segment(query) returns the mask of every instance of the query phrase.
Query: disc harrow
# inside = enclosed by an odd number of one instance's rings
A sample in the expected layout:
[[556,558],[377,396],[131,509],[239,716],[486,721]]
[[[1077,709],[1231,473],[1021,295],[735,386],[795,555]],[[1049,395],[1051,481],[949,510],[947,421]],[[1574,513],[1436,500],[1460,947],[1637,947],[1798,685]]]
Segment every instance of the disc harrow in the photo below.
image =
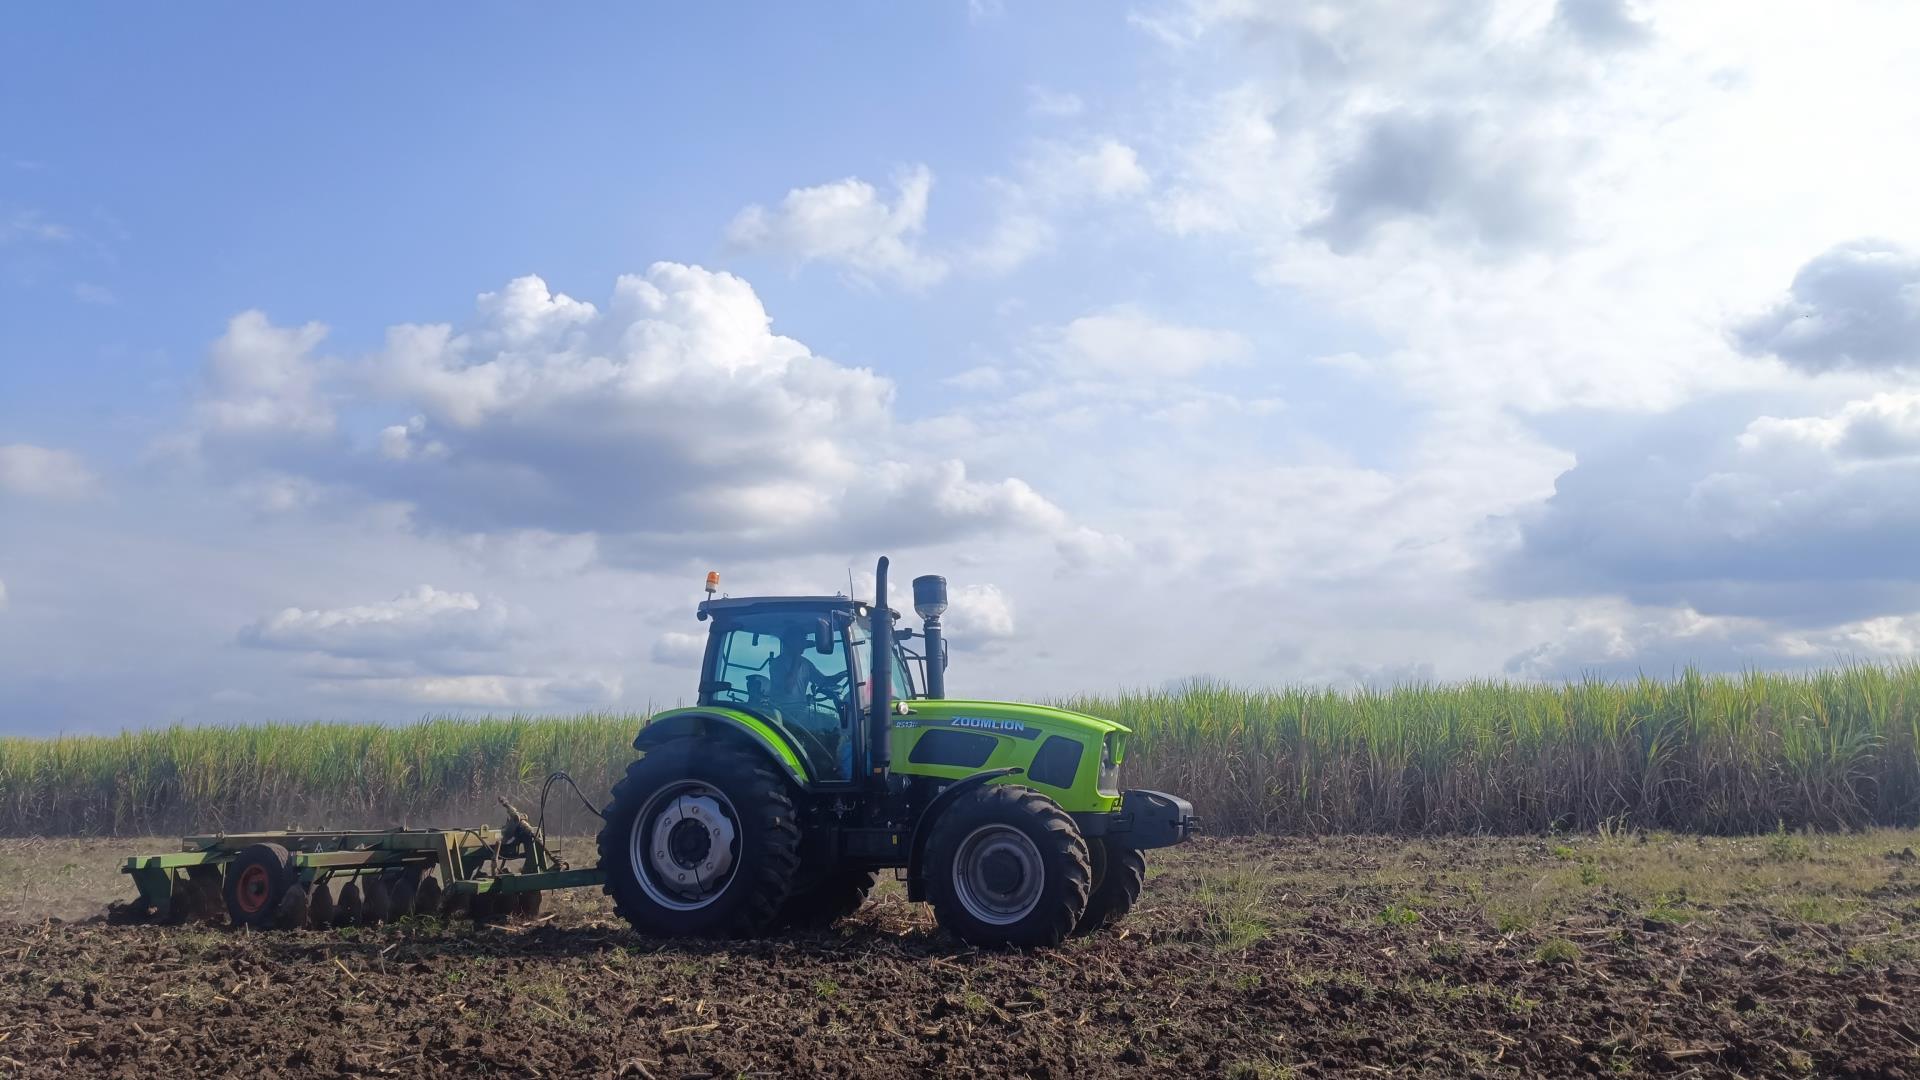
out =
[[267,832],[186,836],[179,852],[129,857],[121,869],[134,880],[139,896],[111,908],[110,915],[116,922],[169,924],[226,917],[234,926],[259,930],[372,926],[417,916],[452,918],[469,914],[478,921],[537,917],[543,890],[600,885],[605,879],[599,868],[571,868],[548,848],[539,830],[503,798],[508,820],[503,827]]

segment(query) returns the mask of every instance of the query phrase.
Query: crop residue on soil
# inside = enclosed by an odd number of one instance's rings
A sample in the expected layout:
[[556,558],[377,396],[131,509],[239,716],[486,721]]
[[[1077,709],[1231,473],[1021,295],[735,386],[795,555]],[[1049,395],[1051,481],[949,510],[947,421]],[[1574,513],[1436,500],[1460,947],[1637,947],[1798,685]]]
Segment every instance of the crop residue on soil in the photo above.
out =
[[740,943],[650,942],[627,933],[593,892],[565,894],[540,924],[500,928],[426,922],[363,930],[255,934],[210,927],[119,927],[51,921],[10,906],[0,927],[0,1073],[33,1076],[338,1075],[683,1076],[980,1074],[1054,1077],[1626,1074],[1920,1077],[1920,874],[1913,832],[1837,837],[1690,838],[1213,840],[1158,854],[1142,906],[1125,925],[1048,953],[976,953],[939,936],[924,912],[891,889],[836,931]]

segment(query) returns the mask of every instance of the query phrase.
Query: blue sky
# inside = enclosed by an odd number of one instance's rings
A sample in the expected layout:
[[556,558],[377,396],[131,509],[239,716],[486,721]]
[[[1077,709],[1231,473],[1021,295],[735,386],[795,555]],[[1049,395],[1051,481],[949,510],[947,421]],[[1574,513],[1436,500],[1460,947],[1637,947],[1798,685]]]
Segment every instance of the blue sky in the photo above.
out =
[[1481,0],[1425,7],[1220,0],[1034,5],[974,3],[796,8],[395,9],[374,22],[226,4],[162,11],[73,5],[14,8],[0,42],[0,731],[45,732],[164,722],[630,707],[685,697],[698,577],[712,565],[740,592],[831,588],[881,553],[955,580],[968,690],[1033,697],[1210,675],[1243,681],[1353,684],[1491,675],[1541,679],[1908,657],[1920,648],[1920,574],[1905,553],[1920,521],[1920,225],[1912,209],[1920,87],[1897,49],[1919,26],[1900,3],[1662,8],[1616,0]]

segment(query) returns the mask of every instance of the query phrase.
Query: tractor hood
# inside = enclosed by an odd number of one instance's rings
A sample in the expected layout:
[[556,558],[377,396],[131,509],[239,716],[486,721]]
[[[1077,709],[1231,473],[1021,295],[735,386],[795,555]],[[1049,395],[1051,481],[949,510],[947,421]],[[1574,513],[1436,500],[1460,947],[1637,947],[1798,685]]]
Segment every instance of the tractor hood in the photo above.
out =
[[1082,741],[1095,742],[1109,733],[1129,734],[1130,729],[1117,723],[1092,716],[1046,706],[1008,702],[917,698],[908,701],[909,715],[895,723],[939,724],[948,726],[1018,734],[1022,731],[1073,736]]

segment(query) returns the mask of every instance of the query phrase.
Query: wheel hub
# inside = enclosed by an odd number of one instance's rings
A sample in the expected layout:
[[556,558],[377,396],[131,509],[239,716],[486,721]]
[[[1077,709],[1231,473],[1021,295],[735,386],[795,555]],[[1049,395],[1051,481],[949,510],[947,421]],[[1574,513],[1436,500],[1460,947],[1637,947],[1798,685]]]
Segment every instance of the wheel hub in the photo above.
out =
[[1024,875],[1024,869],[1020,860],[1005,851],[995,850],[984,857],[981,876],[983,882],[992,893],[999,895],[1011,894],[1017,891]]
[[717,790],[699,782],[689,781],[667,786],[651,798],[634,821],[630,851],[636,879],[650,898],[664,907],[689,911],[709,904],[725,890],[736,860],[737,820],[731,803]]
[[701,822],[684,818],[672,825],[668,835],[667,853],[676,865],[682,868],[694,868],[703,865],[712,847],[712,834]]
[[991,925],[1007,925],[1023,919],[1037,907],[1045,882],[1044,864],[1037,846],[1023,831],[1007,825],[987,825],[973,831],[960,845],[953,866],[955,892],[963,907],[975,918]]
[[238,905],[242,910],[250,914],[260,911],[265,907],[271,891],[271,879],[266,867],[255,864],[246,866],[240,874],[235,891]]

